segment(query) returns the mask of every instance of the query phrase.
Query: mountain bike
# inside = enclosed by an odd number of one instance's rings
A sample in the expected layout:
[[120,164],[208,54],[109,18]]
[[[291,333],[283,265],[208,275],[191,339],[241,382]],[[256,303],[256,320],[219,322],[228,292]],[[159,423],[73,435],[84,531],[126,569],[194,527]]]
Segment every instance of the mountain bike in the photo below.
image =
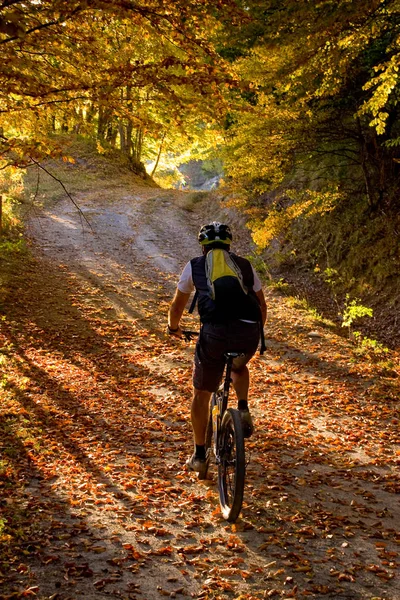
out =
[[[207,468],[199,479],[206,479],[210,461],[213,456],[218,469],[218,483],[219,497],[222,515],[226,520],[233,522],[237,519],[241,511],[243,499],[246,467],[244,438],[240,411],[234,408],[228,407],[228,403],[231,380],[232,365],[235,358],[244,355],[239,352],[226,352],[225,357],[225,364],[223,380],[217,392],[213,393],[210,403],[210,413],[206,436],[206,452]],[[189,339],[198,334],[194,332],[183,332],[186,338]]]

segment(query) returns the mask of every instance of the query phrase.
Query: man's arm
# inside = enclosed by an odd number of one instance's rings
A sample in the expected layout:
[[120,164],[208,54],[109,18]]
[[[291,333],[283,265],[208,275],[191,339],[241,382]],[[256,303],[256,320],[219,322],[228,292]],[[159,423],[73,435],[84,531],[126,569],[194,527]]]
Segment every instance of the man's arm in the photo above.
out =
[[170,306],[168,317],[168,325],[170,333],[180,336],[181,334],[181,330],[179,324],[181,318],[185,308],[190,296],[190,293],[184,293],[177,289],[174,297]]
[[261,311],[262,319],[262,324],[264,325],[266,320],[267,314],[267,307],[264,294],[262,289],[255,293],[259,301]]

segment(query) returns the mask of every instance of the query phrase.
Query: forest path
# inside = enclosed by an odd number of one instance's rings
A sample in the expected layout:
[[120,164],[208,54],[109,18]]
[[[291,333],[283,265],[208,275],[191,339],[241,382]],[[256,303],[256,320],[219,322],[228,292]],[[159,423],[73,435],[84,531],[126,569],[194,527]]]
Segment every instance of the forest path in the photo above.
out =
[[[33,596],[43,600],[157,599],[165,596],[210,599],[302,598],[399,600],[399,567],[398,424],[398,357],[392,356],[393,365],[354,357],[354,347],[323,323],[312,321],[306,312],[268,291],[267,353],[252,360],[251,404],[257,431],[245,445],[250,458],[242,516],[234,526],[220,518],[215,480],[201,483],[183,467],[191,448],[190,407],[191,364],[193,347],[165,336],[166,315],[180,269],[198,250],[196,235],[200,222],[210,220],[200,205],[190,212],[181,207],[182,193],[148,188],[121,187],[110,197],[84,192],[76,199],[90,227],[69,201],[63,199],[30,220],[29,229],[36,257],[25,264],[24,272],[14,273],[2,336],[15,351],[8,375],[9,407],[5,418],[10,421],[3,447],[15,447],[17,454],[6,453],[15,481],[6,501],[7,518],[24,523],[23,532],[8,541],[7,568],[1,571],[3,586],[0,599]],[[196,318],[184,317],[190,328],[197,327]],[[238,250],[246,251],[245,235]]]

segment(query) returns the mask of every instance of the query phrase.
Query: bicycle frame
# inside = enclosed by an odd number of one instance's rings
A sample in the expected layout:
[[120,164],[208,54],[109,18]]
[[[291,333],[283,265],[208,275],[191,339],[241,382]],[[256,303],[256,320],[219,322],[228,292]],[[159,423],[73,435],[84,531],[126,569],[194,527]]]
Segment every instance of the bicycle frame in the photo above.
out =
[[231,381],[231,376],[233,361],[234,359],[242,354],[234,352],[230,352],[226,354],[227,359],[226,362],[226,369],[224,381],[223,386],[223,400],[221,408],[221,417],[227,408],[229,393]]
[[[240,352],[226,352],[223,379],[218,390],[212,395],[210,403],[210,413],[207,427],[205,444],[206,448],[206,461],[205,470],[199,473],[199,479],[206,479],[209,462],[213,453],[218,469],[218,488],[222,516],[232,523],[238,518],[242,507],[246,468],[244,439],[240,412],[237,408],[228,407],[228,403],[234,359],[244,355]],[[191,339],[193,332],[183,332],[186,338]]]
[[[225,374],[222,385],[218,391],[215,394],[216,403],[213,405],[218,407],[217,419],[215,419],[213,414],[213,449],[217,465],[220,461],[218,442],[219,431],[223,416],[227,409],[231,382],[232,382],[231,375],[234,358],[241,356],[243,353],[235,352],[229,352],[225,354],[226,361],[225,366]],[[214,410],[212,406],[210,410]],[[213,397],[211,401],[213,403]]]
[[[240,513],[242,505],[245,481],[245,473],[246,469],[244,439],[240,414],[238,409],[228,407],[228,400],[230,388],[233,360],[242,354],[237,352],[226,352],[225,376],[222,384],[217,392],[213,394],[211,402],[211,423],[209,422],[208,431],[206,439],[206,446],[211,447],[213,452],[218,470],[218,487],[222,516],[232,522],[236,520]],[[206,458],[210,460],[210,454]]]

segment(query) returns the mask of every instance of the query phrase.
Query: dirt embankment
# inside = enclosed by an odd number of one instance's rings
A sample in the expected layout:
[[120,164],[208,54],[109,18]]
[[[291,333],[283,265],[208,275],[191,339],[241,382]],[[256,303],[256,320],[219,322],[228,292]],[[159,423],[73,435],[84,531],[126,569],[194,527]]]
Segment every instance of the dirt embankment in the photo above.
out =
[[[391,366],[355,358],[351,344],[275,295],[268,293],[267,353],[252,360],[251,406],[257,431],[245,445],[249,460],[243,513],[236,525],[229,525],[220,519],[215,480],[201,483],[184,469],[184,461],[191,449],[190,407],[191,363],[193,348],[165,336],[166,313],[181,268],[198,250],[196,235],[199,224],[211,218],[205,203],[185,211],[186,195],[143,187],[122,186],[112,194],[81,193],[77,200],[90,227],[70,202],[64,199],[31,220],[28,229],[35,258],[25,263],[25,271],[15,268],[3,307],[2,344],[8,371],[5,388],[2,486],[5,493],[2,508],[6,526],[3,537],[0,599],[32,596],[44,600],[157,599],[161,597],[252,600],[264,598],[373,599],[396,600],[400,599],[398,512],[398,356],[391,356]],[[248,239],[239,236],[239,248],[244,252]],[[191,328],[196,326],[196,318],[184,318]]]

